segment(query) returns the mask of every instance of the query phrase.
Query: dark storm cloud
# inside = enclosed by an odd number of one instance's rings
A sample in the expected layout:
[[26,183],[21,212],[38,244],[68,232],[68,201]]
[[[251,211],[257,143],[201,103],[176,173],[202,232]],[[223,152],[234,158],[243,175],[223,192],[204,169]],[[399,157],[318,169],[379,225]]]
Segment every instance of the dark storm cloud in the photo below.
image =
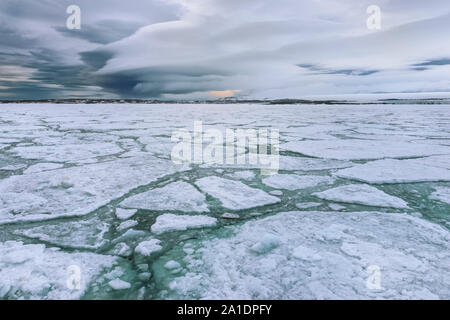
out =
[[159,66],[156,67],[137,69],[105,74],[96,76],[95,83],[109,91],[117,93],[125,97],[151,97],[160,98],[164,94],[187,94],[205,90],[213,90],[217,88],[216,82],[222,78],[231,75],[230,73],[215,69],[201,66]]
[[114,56],[112,52],[98,50],[96,51],[91,51],[81,52],[79,53],[82,61],[87,65],[97,70],[100,69],[105,66],[108,61],[109,60]]
[[335,69],[337,70],[323,68],[319,66],[311,64],[299,64],[296,66],[298,66],[304,69],[315,72],[318,74],[336,74],[354,76],[366,76],[379,72],[379,70],[370,70],[348,69]]
[[445,58],[443,59],[433,60],[418,64],[415,64],[415,66],[437,66],[446,65],[450,65],[450,60],[449,58]]

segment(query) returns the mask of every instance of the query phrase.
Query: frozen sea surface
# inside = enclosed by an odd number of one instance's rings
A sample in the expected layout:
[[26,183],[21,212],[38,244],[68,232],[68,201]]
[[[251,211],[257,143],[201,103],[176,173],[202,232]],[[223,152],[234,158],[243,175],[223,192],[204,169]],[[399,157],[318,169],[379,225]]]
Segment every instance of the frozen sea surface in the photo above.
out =
[[[417,105],[317,106],[295,105],[27,105],[0,105],[0,299],[154,299],[158,298],[277,299],[450,299],[450,105]],[[258,164],[223,165],[215,163],[178,165],[171,161],[172,132],[184,128],[192,132],[194,121],[202,121],[205,129],[278,129],[280,133],[280,169],[277,175],[263,176]]]

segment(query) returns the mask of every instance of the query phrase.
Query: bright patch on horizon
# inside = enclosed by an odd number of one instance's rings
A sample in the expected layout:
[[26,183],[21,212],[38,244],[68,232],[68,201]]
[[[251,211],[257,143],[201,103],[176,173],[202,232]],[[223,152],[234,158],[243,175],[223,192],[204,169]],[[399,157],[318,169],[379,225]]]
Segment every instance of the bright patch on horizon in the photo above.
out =
[[208,93],[213,96],[217,98],[227,98],[235,96],[235,94],[241,92],[241,90],[220,90],[216,91],[209,91]]

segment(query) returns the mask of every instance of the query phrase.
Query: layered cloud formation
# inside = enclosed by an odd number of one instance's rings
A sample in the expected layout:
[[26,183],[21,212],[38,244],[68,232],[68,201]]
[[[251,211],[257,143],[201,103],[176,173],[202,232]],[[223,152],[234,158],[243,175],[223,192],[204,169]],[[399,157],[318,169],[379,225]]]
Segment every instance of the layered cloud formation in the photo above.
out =
[[[450,27],[450,3],[446,0],[427,2],[419,0],[349,0],[345,1],[325,0],[126,0],[40,0],[3,0],[0,4],[0,99],[31,99],[85,97],[184,99],[208,99],[232,97],[245,98],[302,98],[306,96],[371,93],[430,92],[450,92],[450,43],[447,38]],[[82,25],[80,30],[66,29],[67,7],[73,3],[81,8]],[[369,5],[377,5],[381,8],[382,20],[381,30],[369,30],[366,25],[368,15],[366,10]]]

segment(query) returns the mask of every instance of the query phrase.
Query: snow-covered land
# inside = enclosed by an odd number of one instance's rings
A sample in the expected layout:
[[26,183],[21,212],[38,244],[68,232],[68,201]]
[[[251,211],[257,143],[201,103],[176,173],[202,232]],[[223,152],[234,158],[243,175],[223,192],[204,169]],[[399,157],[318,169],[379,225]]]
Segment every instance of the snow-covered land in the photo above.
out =
[[[176,299],[450,299],[450,106],[446,105],[217,105],[12,105],[0,105],[0,299]],[[258,164],[176,164],[171,159],[173,131],[184,128],[191,132],[195,121],[202,121],[205,129],[278,129],[280,133],[279,173],[269,176],[263,175]]]

